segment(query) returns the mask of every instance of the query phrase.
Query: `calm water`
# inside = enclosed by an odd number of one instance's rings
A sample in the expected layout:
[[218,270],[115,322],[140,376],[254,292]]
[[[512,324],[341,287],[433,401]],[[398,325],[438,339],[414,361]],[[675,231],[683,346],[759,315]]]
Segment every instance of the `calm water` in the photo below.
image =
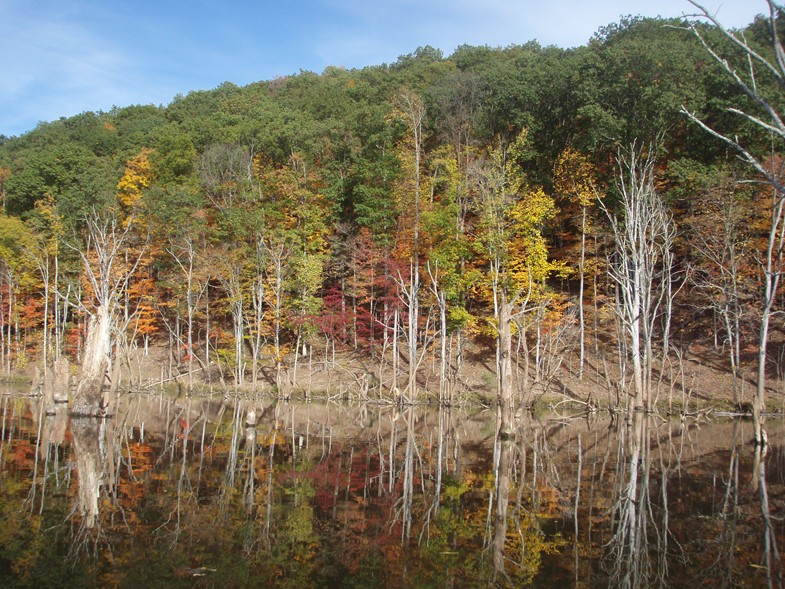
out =
[[[43,417],[39,400],[6,394],[0,398],[0,587],[390,587],[762,587],[783,585],[781,551],[785,548],[785,432],[781,421],[769,421],[770,448],[762,456],[750,445],[751,423],[726,419],[681,422],[638,416],[626,423],[601,415],[589,418],[525,417],[516,442],[495,441],[495,413],[364,405],[279,403],[241,399],[172,399],[157,395],[126,395],[115,417],[105,420],[70,420],[64,407],[55,415]],[[249,411],[256,412],[256,426],[245,425]]]

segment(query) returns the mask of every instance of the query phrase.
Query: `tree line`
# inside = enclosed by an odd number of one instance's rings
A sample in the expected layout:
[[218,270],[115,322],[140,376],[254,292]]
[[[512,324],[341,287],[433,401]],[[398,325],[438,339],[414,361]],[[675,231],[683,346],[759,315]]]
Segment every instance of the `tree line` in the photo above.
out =
[[273,386],[279,392],[298,386],[298,371],[304,362],[335,366],[337,353],[355,352],[378,359],[378,372],[357,376],[358,387],[377,386],[410,401],[434,393],[442,403],[453,402],[468,348],[478,345],[495,357],[496,388],[502,412],[509,418],[530,386],[552,379],[569,353],[578,357],[571,370],[582,379],[590,353],[600,363],[600,345],[616,352],[621,378],[619,406],[653,409],[652,378],[696,338],[723,349],[736,386],[752,356],[758,354],[758,414],[763,408],[768,343],[778,307],[783,237],[780,168],[783,72],[778,33],[782,9],[768,2],[769,11],[741,31],[727,31],[698,5],[695,19],[626,18],[599,30],[586,45],[568,50],[529,43],[501,48],[462,46],[449,56],[424,46],[390,64],[350,70],[333,67],[239,87],[230,83],[176,97],[168,106],[134,105],[42,123],[21,137],[0,137],[0,362],[8,374],[36,362],[45,370],[64,356],[81,361],[90,380],[102,383],[107,372],[153,345],[166,348],[172,364],[189,382],[213,373],[239,387]]

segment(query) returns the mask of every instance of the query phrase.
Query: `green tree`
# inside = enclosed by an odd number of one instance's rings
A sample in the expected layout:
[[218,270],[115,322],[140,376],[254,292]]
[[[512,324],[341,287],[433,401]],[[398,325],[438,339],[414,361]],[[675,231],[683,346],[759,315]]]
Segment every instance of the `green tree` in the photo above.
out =
[[97,157],[85,148],[73,143],[67,143],[44,150],[34,150],[27,153],[23,162],[6,183],[9,214],[19,215],[31,211],[34,207],[36,201],[48,195],[54,196],[63,214],[71,223],[83,216],[94,206],[101,206],[112,199],[119,174],[114,164],[107,159]]
[[180,128],[173,125],[158,128],[153,147],[155,151],[151,153],[150,157],[153,173],[159,183],[184,183],[196,169],[197,152],[191,137]]
[[682,104],[689,104],[698,109],[707,99],[702,82],[713,71],[712,67],[705,68],[698,44],[678,31],[680,21],[644,18],[624,18],[620,22],[600,29],[582,53],[576,90],[578,97],[577,121],[582,131],[577,145],[588,153],[593,153],[596,162],[611,162],[616,145],[630,145],[633,141],[648,142],[665,139],[667,147],[681,145],[687,136],[684,119],[677,115]]
[[462,337],[470,320],[466,302],[473,283],[480,278],[476,270],[471,268],[472,244],[466,230],[469,198],[469,181],[464,171],[466,165],[462,153],[458,154],[445,145],[430,161],[432,184],[431,191],[436,195],[428,210],[423,213],[423,233],[426,237],[427,257],[426,268],[430,284],[430,291],[436,303],[439,315],[440,399],[448,404],[451,400],[452,390],[460,365],[459,360],[456,367],[448,373],[448,367],[453,365],[448,350],[448,339],[455,333],[458,337],[458,350],[462,345]]

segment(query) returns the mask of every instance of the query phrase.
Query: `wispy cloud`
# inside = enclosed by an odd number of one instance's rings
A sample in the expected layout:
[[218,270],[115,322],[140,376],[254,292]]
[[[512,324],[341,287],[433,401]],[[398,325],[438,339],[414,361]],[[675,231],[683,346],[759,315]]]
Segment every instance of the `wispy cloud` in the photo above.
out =
[[111,28],[103,28],[84,18],[84,12],[78,9],[78,3],[48,3],[33,15],[27,2],[10,2],[0,3],[0,58],[4,64],[3,82],[0,86],[0,134],[15,134],[28,130],[32,121],[51,120],[89,110],[98,110],[139,102],[148,102],[157,96],[161,101],[171,99],[171,94],[159,83],[146,77],[143,63],[133,49],[113,41]]
[[118,82],[117,73],[126,65],[123,58],[81,25],[68,18],[68,14],[60,14],[48,10],[34,19],[29,18],[26,11],[20,8],[20,3],[4,3],[0,15],[0,55],[4,64],[4,84],[0,85],[0,99],[6,110],[12,105],[11,112],[4,115],[23,119],[35,113],[41,118],[56,118],[59,114],[82,110],[91,99],[100,103],[113,95]]

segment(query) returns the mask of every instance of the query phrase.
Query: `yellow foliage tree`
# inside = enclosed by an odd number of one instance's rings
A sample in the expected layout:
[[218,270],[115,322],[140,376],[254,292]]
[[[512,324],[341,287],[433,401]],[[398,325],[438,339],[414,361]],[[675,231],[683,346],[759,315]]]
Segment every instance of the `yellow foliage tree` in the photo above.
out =
[[526,312],[543,303],[546,279],[553,274],[565,270],[563,265],[549,260],[547,243],[542,232],[545,225],[556,213],[555,201],[541,189],[529,187],[519,162],[527,142],[527,132],[523,131],[512,144],[491,149],[486,160],[473,170],[476,193],[475,208],[478,219],[477,235],[487,260],[488,281],[494,312],[492,325],[497,335],[497,392],[501,409],[501,431],[503,435],[511,435],[514,398],[512,363],[512,340],[514,326]]
[[147,148],[142,148],[139,153],[133,156],[127,161],[124,174],[117,185],[117,197],[120,204],[127,209],[132,210],[136,207],[142,195],[143,190],[149,187],[153,178],[150,156],[154,150]]

